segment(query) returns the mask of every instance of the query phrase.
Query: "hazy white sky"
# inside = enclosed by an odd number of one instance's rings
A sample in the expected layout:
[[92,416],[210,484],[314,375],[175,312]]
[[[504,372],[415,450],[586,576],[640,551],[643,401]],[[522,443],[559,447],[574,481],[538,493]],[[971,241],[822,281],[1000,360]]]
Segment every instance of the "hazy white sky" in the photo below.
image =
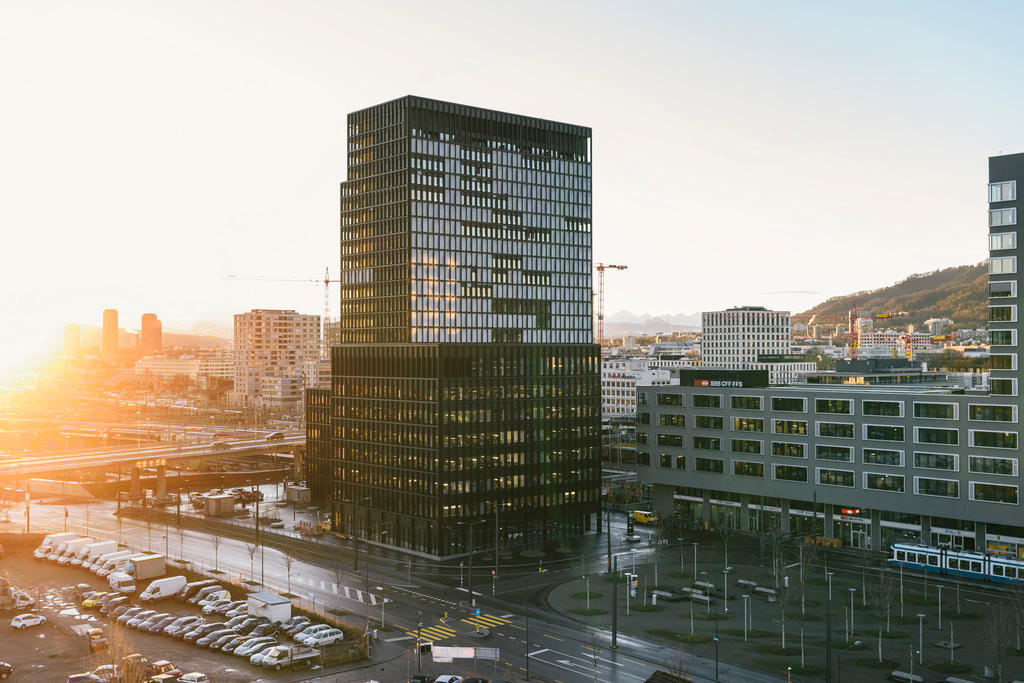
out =
[[122,327],[135,328],[142,312],[153,311],[173,330],[204,319],[228,325],[230,314],[256,307],[287,307],[317,314],[323,293],[316,285],[231,282],[222,276],[318,277],[338,261],[338,183],[345,178],[345,114],[410,93],[581,124],[594,128],[594,260],[628,264],[629,271],[610,274],[606,309],[656,313],[694,312],[745,303],[800,310],[828,296],[885,285],[908,274],[985,259],[986,156],[1023,150],[1020,25],[1024,9],[1012,3],[556,2],[124,1],[0,0],[0,225],[3,231],[2,369],[36,351],[55,349],[64,322],[99,324],[103,307],[120,308]]

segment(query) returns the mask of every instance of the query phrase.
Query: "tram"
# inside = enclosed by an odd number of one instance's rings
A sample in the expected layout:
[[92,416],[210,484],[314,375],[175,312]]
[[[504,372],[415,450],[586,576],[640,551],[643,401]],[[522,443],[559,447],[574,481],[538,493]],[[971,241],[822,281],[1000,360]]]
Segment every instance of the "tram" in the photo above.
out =
[[956,575],[987,581],[1010,583],[1024,582],[1024,560],[949,549],[902,543],[894,543],[891,547],[892,556],[888,560],[889,564],[937,573]]

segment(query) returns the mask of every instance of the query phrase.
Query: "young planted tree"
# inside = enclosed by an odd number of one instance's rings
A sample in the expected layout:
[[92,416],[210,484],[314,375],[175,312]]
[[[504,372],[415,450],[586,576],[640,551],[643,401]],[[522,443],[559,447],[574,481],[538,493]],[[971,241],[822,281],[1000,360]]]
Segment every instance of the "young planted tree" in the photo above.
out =
[[994,652],[996,664],[997,681],[1001,683],[1003,679],[1003,669],[1002,664],[1003,652],[1010,641],[1013,622],[1012,608],[1004,602],[990,604],[985,621],[985,634]]
[[805,667],[805,645],[804,641],[806,612],[806,588],[813,566],[817,559],[817,545],[805,543],[801,543],[798,547],[798,560],[800,584],[799,588],[801,616],[800,623],[800,635],[801,667]]
[[246,549],[250,557],[250,569],[251,579],[253,583],[256,583],[255,579],[254,568],[254,556],[258,548],[258,546],[254,544],[246,544]]
[[880,664],[883,660],[882,639],[884,630],[883,625],[887,622],[890,604],[898,592],[898,586],[895,578],[888,571],[883,571],[878,580],[873,583],[869,591],[871,608],[877,622],[877,659]]
[[222,539],[221,537],[214,535],[211,539],[215,552],[215,571],[219,571],[219,547],[221,543]]
[[774,585],[780,617],[781,641],[781,648],[784,653],[786,649],[786,609],[792,596],[790,588],[790,582],[786,573],[785,560],[782,545],[780,540],[772,555],[772,571],[774,579]]
[[294,561],[294,557],[290,555],[285,554],[283,558],[286,570],[287,578],[287,592],[291,594],[290,583],[290,577]]
[[717,527],[716,532],[721,539],[723,544],[724,554],[724,567],[729,568],[729,541],[735,530],[731,523],[731,517],[730,510],[726,509],[723,514]]

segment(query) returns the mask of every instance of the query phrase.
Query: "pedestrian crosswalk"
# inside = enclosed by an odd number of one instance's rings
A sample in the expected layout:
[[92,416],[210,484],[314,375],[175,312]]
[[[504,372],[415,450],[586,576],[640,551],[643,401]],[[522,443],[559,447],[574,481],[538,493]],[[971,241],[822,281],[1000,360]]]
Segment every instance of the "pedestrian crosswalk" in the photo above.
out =
[[418,630],[409,630],[404,632],[409,636],[418,637],[421,642],[434,642],[452,638],[462,634],[470,633],[479,628],[492,628],[511,623],[506,619],[496,616],[482,615],[460,619],[460,621],[468,626],[461,626],[457,628],[444,624],[423,627]]
[[491,628],[510,623],[507,620],[500,617],[484,615],[481,615],[462,619],[463,623],[464,622],[480,628]]
[[434,642],[450,638],[459,635],[457,631],[445,625],[439,625],[435,626],[425,626],[418,631],[406,631],[407,635],[418,637],[421,642]]

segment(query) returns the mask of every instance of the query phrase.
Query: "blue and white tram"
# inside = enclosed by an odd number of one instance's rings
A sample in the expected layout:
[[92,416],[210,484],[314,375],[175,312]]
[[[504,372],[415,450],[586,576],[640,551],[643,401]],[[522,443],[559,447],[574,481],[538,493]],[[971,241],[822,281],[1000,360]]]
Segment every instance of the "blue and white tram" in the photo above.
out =
[[895,566],[902,566],[936,573],[958,575],[988,581],[1011,583],[1024,582],[1024,561],[1012,558],[1000,557],[971,552],[903,543],[896,543],[891,546],[892,556],[887,562]]

